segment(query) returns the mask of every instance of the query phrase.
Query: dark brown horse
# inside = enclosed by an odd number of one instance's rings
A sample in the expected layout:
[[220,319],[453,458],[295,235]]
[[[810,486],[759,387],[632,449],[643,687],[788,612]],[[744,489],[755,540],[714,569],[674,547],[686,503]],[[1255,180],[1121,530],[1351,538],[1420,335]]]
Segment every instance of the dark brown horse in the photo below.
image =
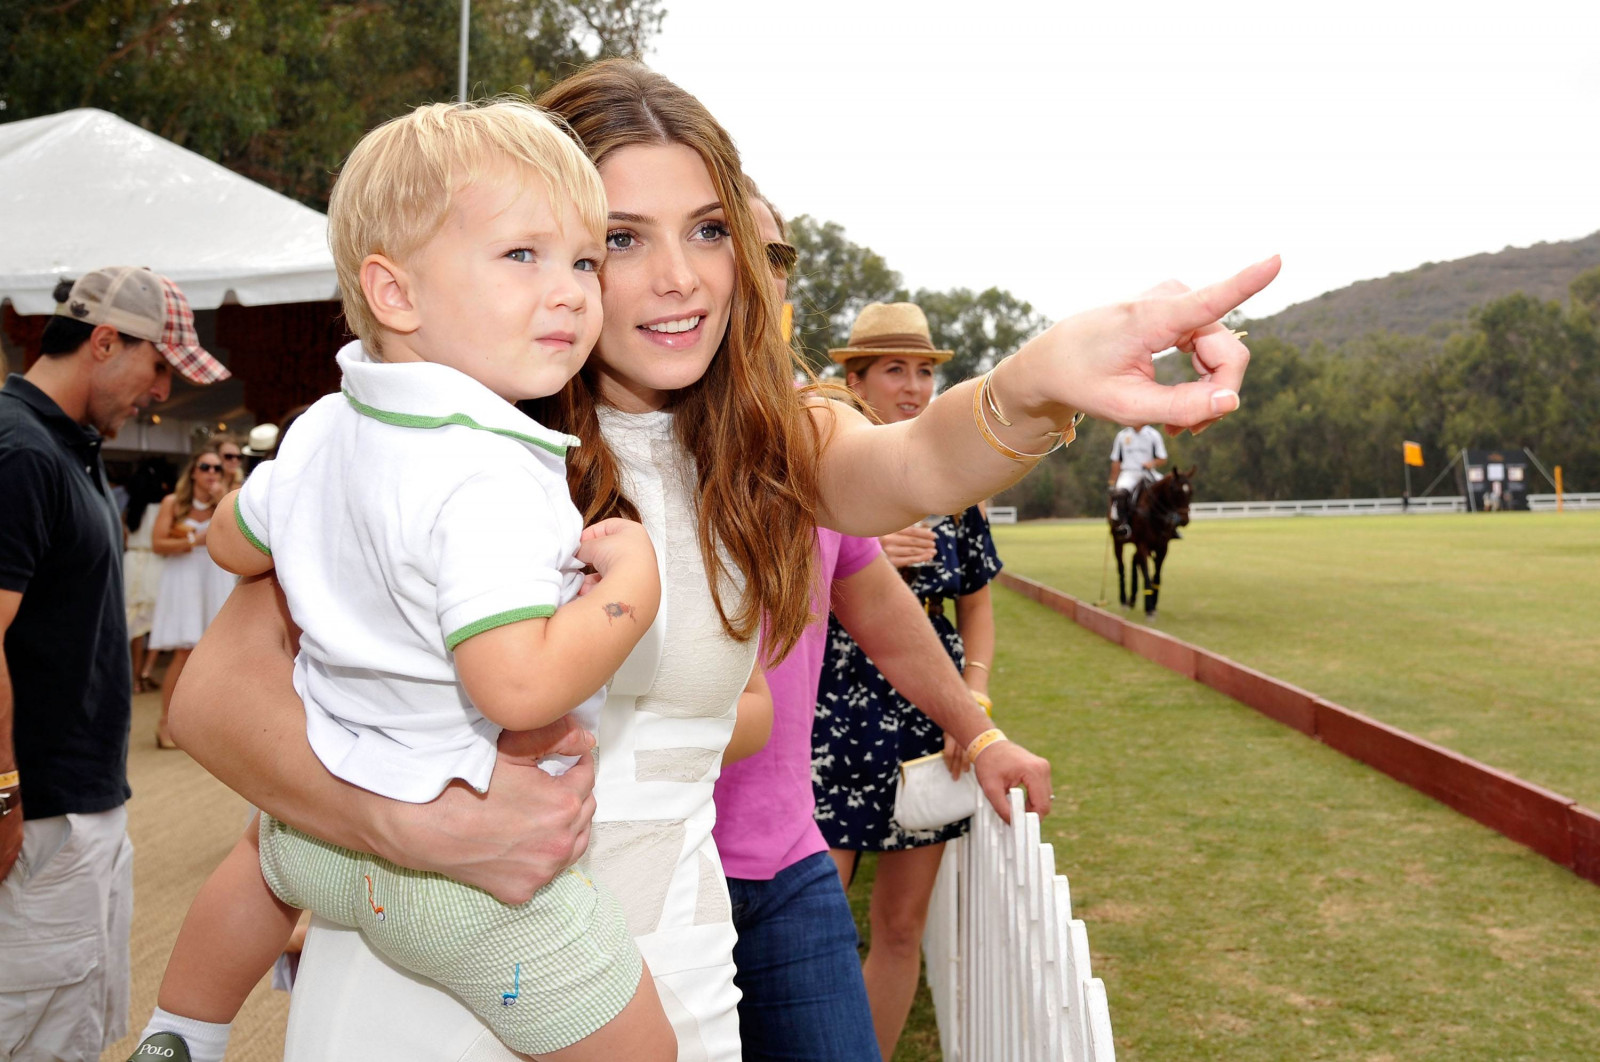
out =
[[[1192,491],[1191,482],[1196,470],[1192,467],[1186,472],[1175,470],[1167,475],[1144,485],[1132,505],[1127,524],[1129,533],[1121,534],[1115,521],[1111,522],[1119,579],[1119,602],[1126,607],[1134,607],[1138,599],[1140,577],[1144,583],[1144,608],[1147,616],[1156,614],[1160,589],[1162,568],[1170,541],[1179,537],[1179,529],[1188,524]],[[1125,577],[1123,547],[1131,543],[1134,547],[1133,569]],[[1153,576],[1149,564],[1151,557],[1155,560]]]

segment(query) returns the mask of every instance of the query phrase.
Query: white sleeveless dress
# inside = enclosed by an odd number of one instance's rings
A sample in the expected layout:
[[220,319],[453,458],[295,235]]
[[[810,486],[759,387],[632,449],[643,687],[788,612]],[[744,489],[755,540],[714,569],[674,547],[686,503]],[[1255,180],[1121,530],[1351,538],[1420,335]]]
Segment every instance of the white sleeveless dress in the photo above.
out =
[[[162,565],[150,632],[149,647],[160,650],[193,648],[216,615],[237,583],[237,577],[214,563],[206,549],[202,546],[188,552],[167,557]],[[207,528],[210,522],[209,510],[205,510],[205,520],[195,511],[174,524],[174,534],[179,535],[190,529],[197,531]]]
[[156,504],[147,504],[142,512],[138,530],[128,533],[123,565],[125,596],[125,616],[130,640],[151,633],[155,604],[158,598],[160,579],[164,559],[152,551],[152,531],[158,508]]
[[[656,548],[664,587],[657,620],[617,674],[610,688],[598,734],[597,810],[587,862],[592,873],[618,895],[678,1037],[680,1062],[738,1062],[740,1051],[732,950],[735,939],[727,890],[712,834],[715,813],[713,790],[743,688],[755,663],[756,642],[737,643],[725,634],[713,604],[697,537],[694,477],[688,460],[671,436],[671,413],[625,414],[601,410],[601,431],[623,465],[625,494],[636,506]],[[314,921],[295,983],[285,1051],[286,1062],[311,1062],[331,1058],[381,1058],[420,1062],[511,1062],[514,1058],[473,1014],[441,988],[387,963],[355,931]],[[743,585],[728,583],[723,600],[736,601]]]

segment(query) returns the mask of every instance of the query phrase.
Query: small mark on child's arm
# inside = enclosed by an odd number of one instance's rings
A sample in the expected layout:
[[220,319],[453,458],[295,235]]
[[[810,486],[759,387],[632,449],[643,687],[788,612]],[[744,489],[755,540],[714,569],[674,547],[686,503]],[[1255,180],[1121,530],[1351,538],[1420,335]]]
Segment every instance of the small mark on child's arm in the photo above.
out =
[[617,619],[625,616],[637,620],[635,607],[623,602],[615,601],[607,603],[603,606],[604,611],[608,618],[608,623],[613,623]]

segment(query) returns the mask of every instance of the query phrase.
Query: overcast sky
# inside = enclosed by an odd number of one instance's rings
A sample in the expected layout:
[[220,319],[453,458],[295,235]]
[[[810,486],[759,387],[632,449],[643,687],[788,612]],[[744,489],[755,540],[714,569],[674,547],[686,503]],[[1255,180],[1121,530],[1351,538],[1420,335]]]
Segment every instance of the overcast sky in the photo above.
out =
[[649,62],[701,98],[738,141],[747,169],[785,212],[835,221],[901,271],[910,287],[1006,287],[1052,318],[1142,290],[1170,276],[1198,285],[1275,252],[1284,255],[1283,275],[1245,309],[1255,317],[1359,280],[1479,252],[1585,236],[1600,226],[1600,3],[1590,0],[1260,2],[1149,0],[1138,5],[1047,0],[667,0],[668,15]]

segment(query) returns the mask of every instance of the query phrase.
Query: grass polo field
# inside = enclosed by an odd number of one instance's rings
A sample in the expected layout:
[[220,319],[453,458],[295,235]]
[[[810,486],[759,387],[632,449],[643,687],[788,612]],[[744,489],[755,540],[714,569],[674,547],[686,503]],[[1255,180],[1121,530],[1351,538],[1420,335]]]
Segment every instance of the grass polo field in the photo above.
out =
[[[1054,763],[1057,809],[1043,825],[1088,931],[1097,975],[1106,979],[1119,1060],[1482,1060],[1594,1058],[1600,1033],[1600,888],[1426,797],[1209,689],[1129,653],[1010,591],[995,591],[1000,643],[993,684],[999,725]],[[1594,805],[1600,802],[1593,770],[1600,720],[1584,693],[1598,688],[1600,610],[1586,603],[1599,582],[1600,514],[1214,521],[1192,526],[1169,556],[1157,624],[1164,630]],[[1010,569],[1092,601],[1098,598],[1105,527],[1100,523],[997,527],[998,549]],[[925,1017],[896,1057],[937,1059]]]
[[[1213,691],[1123,650],[1018,594],[995,590],[999,643],[993,684],[1000,726],[1054,763],[1057,808],[1043,826],[1088,931],[1096,975],[1106,979],[1119,1058],[1125,1062],[1340,1060],[1383,1062],[1593,1059],[1600,1034],[1600,888],[1408,788]],[[1214,521],[1192,526],[1170,554],[1158,627],[1597,807],[1600,781],[1592,772],[1600,723],[1584,692],[1600,689],[1600,609],[1591,604],[1600,576],[1600,514]],[[179,752],[156,753],[150,740],[159,700],[136,697],[130,823],[136,846],[134,1032],[142,1027],[187,901],[238,836],[249,809]],[[1001,526],[995,536],[1008,567],[1093,602],[1099,595],[1103,524]],[[281,1057],[285,997],[261,986],[245,1009],[228,1053],[237,1062]],[[931,1009],[923,992],[896,1058],[938,1059]],[[874,866],[866,858],[851,896],[861,917]],[[133,1048],[131,1036],[103,1057],[118,1062]]]

